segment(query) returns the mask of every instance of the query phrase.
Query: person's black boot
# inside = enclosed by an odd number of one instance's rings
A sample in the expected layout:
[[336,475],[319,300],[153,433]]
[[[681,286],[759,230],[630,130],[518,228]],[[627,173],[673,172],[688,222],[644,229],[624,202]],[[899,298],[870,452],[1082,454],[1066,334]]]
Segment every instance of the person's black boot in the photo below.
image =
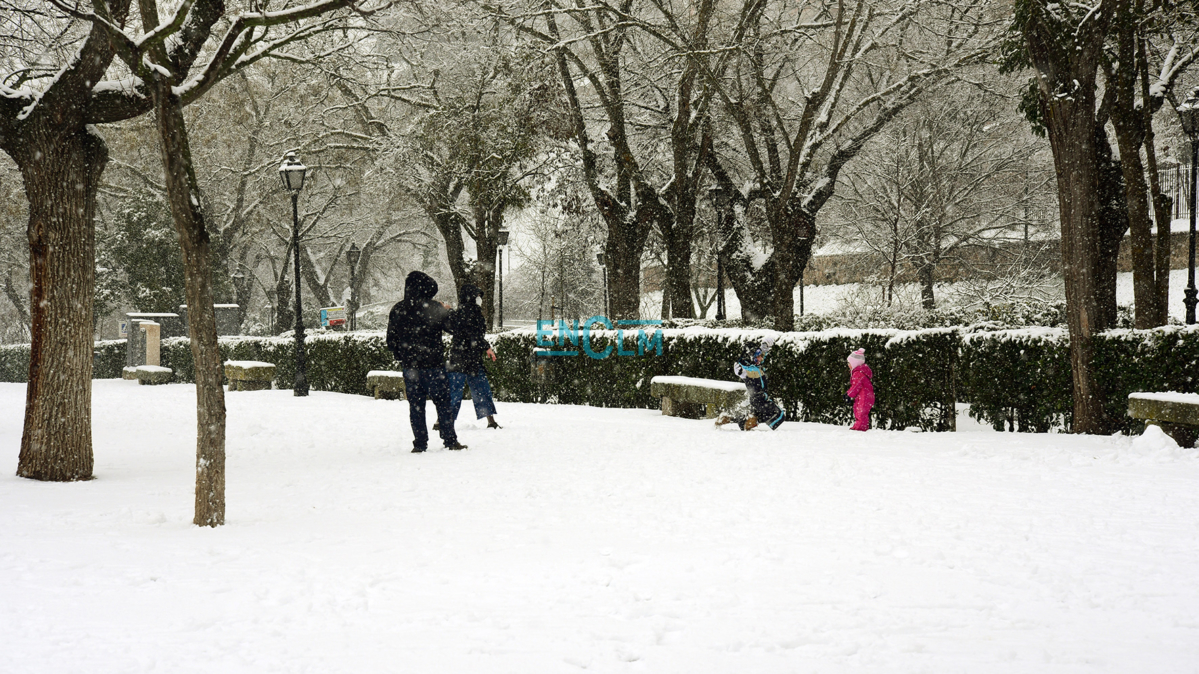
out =
[[488,414],[488,424],[487,428],[499,429],[502,428],[494,419],[494,417]]
[[467,446],[460,443],[461,442],[456,442],[452,445],[445,445],[446,449],[451,450],[462,450],[467,449]]
[[411,453],[421,453],[426,451],[426,448],[414,447],[411,451]]

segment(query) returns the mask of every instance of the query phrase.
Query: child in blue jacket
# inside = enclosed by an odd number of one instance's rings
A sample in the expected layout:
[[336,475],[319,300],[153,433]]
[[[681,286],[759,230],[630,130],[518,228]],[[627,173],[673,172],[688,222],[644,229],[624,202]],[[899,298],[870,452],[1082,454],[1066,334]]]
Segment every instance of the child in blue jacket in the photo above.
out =
[[763,423],[774,431],[783,423],[785,414],[767,393],[768,380],[762,365],[764,360],[775,340],[773,337],[767,337],[758,345],[749,346],[742,357],[733,365],[734,372],[745,384],[749,397],[749,415],[732,417],[726,414],[717,420],[716,425],[720,426],[734,421],[743,430],[750,430]]

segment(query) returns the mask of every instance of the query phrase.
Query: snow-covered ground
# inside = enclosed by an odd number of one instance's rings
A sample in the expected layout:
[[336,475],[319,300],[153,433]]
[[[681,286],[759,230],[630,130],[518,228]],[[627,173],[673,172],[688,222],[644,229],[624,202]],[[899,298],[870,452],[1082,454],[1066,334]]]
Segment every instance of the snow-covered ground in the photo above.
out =
[[470,420],[460,432],[467,451],[411,454],[406,403],[319,392],[295,399],[288,390],[229,393],[228,524],[215,530],[193,527],[194,387],[101,380],[94,383],[96,480],[73,484],[41,483],[15,478],[25,386],[0,383],[0,673],[217,672],[680,672],[1155,672],[1196,672],[1199,655],[1199,455],[1158,438],[962,433],[851,432],[843,428],[789,422],[776,432],[716,431],[710,422],[665,418],[652,411],[500,403],[500,432]]
[[[1185,317],[1184,292],[1187,286],[1187,279],[1188,271],[1184,269],[1175,269],[1170,271],[1169,310],[1170,316],[1182,323]],[[1133,276],[1131,272],[1117,274],[1117,303],[1122,306],[1134,305]]]

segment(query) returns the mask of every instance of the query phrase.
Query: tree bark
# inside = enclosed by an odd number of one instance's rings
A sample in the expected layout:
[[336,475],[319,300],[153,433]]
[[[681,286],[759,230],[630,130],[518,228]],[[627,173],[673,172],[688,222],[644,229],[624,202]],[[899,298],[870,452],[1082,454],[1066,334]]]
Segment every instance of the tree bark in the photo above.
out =
[[921,289],[922,304],[922,308],[929,311],[935,310],[934,279],[934,272],[935,266],[932,264],[922,264],[917,271],[917,275]]
[[1059,188],[1059,205],[1062,234],[1062,253],[1070,342],[1074,402],[1073,431],[1083,433],[1101,432],[1103,415],[1102,404],[1092,366],[1094,351],[1093,338],[1099,322],[1099,286],[1095,261],[1099,255],[1098,218],[1098,167],[1095,160],[1093,107],[1088,109],[1084,101],[1075,106],[1061,105],[1048,120]]
[[[1134,18],[1131,0],[1121,0],[1117,5],[1117,41],[1118,66],[1113,72],[1109,69],[1107,75],[1107,86],[1115,91],[1115,104],[1111,106],[1111,116],[1119,149],[1129,234],[1135,308],[1135,328],[1142,329],[1156,327],[1161,313],[1158,300],[1154,241],[1149,203],[1149,192],[1140,152],[1145,140],[1144,124],[1146,117],[1137,104],[1137,83],[1140,69],[1136,66],[1136,36],[1138,25]],[[1142,104],[1150,105],[1146,99]]]
[[1106,430],[1103,402],[1093,367],[1095,333],[1101,329],[1099,267],[1101,238],[1100,205],[1101,173],[1097,137],[1100,130],[1096,108],[1096,81],[1106,34],[1114,13],[1112,0],[1102,0],[1077,28],[1062,27],[1043,5],[1030,4],[1018,16],[1030,62],[1037,71],[1038,106],[1051,146],[1058,186],[1061,244],[1073,383],[1073,431],[1079,433],[1100,433]]
[[28,238],[30,249],[30,314],[31,348],[24,423],[17,472],[18,476],[47,481],[89,480],[94,473],[91,427],[91,379],[93,363],[93,307],[95,272],[95,240],[93,223],[100,176],[109,158],[104,140],[84,127],[43,115],[21,137],[21,141],[4,147],[20,167],[29,204]]
[[1098,314],[1094,330],[1099,332],[1116,327],[1118,315],[1116,295],[1118,270],[1117,264],[1120,245],[1129,227],[1129,211],[1126,199],[1121,162],[1114,160],[1106,132],[1101,126],[1097,125],[1095,145],[1099,178],[1098,194],[1099,202],[1098,239],[1098,252],[1095,261],[1096,286]]
[[472,193],[472,207],[475,223],[476,263],[473,270],[474,278],[473,282],[482,292],[482,309],[487,326],[494,325],[496,298],[496,282],[498,242],[498,232],[503,226],[506,201],[497,204],[481,198],[485,193],[481,191],[478,198]]
[[222,361],[217,338],[212,280],[212,245],[204,220],[181,102],[171,91],[169,82],[158,82],[153,91],[169,203],[183,252],[191,352],[195,365],[197,404],[197,459],[194,525],[215,527],[223,524],[225,516],[225,447],[226,413],[224,398]]

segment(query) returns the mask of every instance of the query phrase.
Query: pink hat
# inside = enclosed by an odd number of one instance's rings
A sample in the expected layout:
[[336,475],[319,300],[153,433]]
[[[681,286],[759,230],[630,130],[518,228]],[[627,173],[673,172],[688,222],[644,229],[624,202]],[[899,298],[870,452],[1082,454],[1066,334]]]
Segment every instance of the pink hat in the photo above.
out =
[[865,353],[864,348],[860,348],[848,355],[847,361],[850,368],[856,367],[865,363]]

